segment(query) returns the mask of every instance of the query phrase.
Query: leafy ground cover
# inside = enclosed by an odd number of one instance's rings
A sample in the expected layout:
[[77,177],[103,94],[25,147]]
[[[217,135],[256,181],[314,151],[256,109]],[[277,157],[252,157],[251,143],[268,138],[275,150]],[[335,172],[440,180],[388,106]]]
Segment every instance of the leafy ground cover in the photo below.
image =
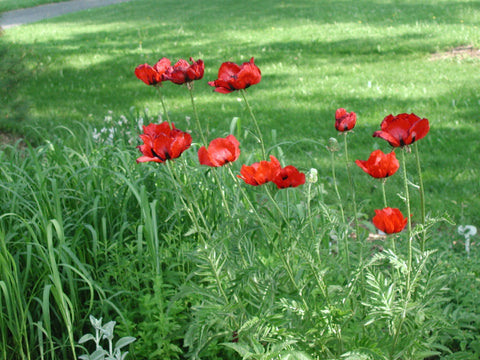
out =
[[[469,249],[453,224],[439,219],[445,212],[459,224],[475,224],[478,210],[478,142],[477,57],[437,56],[466,43],[478,48],[478,9],[475,2],[359,2],[341,1],[334,4],[310,1],[284,2],[201,3],[168,1],[157,9],[150,0],[94,10],[87,19],[82,13],[6,31],[9,52],[27,54],[23,64],[29,72],[19,92],[33,104],[29,125],[21,124],[27,134],[35,134],[39,146],[23,149],[4,147],[1,153],[1,313],[2,358],[44,358],[70,358],[94,349],[77,341],[92,330],[89,315],[117,320],[117,337],[138,339],[128,347],[132,358],[371,359],[465,359],[479,356],[477,285],[480,271],[474,236]],[[370,136],[389,113],[413,112],[430,120],[430,132],[419,143],[429,223],[426,248],[421,251],[422,228],[415,153],[406,154],[406,166],[388,180],[387,195],[388,203],[405,211],[406,189],[410,189],[414,240],[411,248],[406,231],[386,238],[373,236],[372,210],[383,207],[380,184],[353,165],[350,169],[356,185],[356,199],[349,184],[345,150],[332,154],[326,148],[332,136],[343,146],[348,137],[339,136],[333,126],[335,110],[341,106],[358,114],[357,126],[348,134],[349,160],[366,159],[374,148],[389,149],[383,140]],[[157,121],[162,109],[157,94],[133,75],[134,66],[146,62],[152,64],[165,55],[174,61],[191,56],[205,61],[205,78],[195,82],[195,96],[202,132],[196,124],[187,89],[167,82],[162,88],[170,117],[180,129],[191,132],[195,144],[174,163],[137,165],[139,122]],[[226,95],[213,93],[206,80],[215,80],[222,61],[247,62],[252,55],[262,71],[262,82],[246,90],[269,153],[311,175],[310,168],[318,169],[318,178],[299,188],[278,190],[273,186],[247,187],[236,178],[242,164],[250,164],[261,157],[249,111],[238,92]],[[233,133],[243,145],[240,160],[220,170],[200,167],[196,153],[203,133],[208,140]],[[360,220],[360,232],[353,222],[354,215]],[[346,220],[342,220],[340,204],[344,206]],[[336,184],[343,202],[338,203]]]

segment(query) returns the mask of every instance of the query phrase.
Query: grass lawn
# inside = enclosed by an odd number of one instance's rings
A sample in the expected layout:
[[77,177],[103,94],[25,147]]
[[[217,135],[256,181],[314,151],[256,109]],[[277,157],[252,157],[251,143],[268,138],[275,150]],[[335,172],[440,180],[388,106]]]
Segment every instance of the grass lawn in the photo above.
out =
[[40,5],[52,3],[66,1],[64,0],[3,0],[0,4],[0,13],[6,11],[21,9],[32,7]]
[[[136,65],[146,62],[152,64],[165,55],[174,61],[180,58],[202,58],[206,65],[204,81],[196,83],[197,104],[202,119],[213,134],[225,132],[233,117],[245,118],[247,114],[235,95],[214,94],[206,81],[216,79],[217,69],[223,61],[244,62],[253,56],[263,75],[262,82],[250,90],[251,101],[269,145],[275,146],[270,135],[273,128],[288,161],[301,162],[304,169],[318,167],[321,174],[328,165],[328,155],[324,147],[329,137],[336,135],[333,126],[333,114],[339,106],[358,113],[359,121],[351,140],[354,158],[366,159],[373,148],[385,147],[383,141],[365,136],[377,130],[382,119],[390,113],[412,112],[431,121],[430,135],[420,143],[429,209],[434,214],[450,213],[459,223],[475,222],[480,207],[479,158],[475,155],[480,151],[478,109],[480,104],[478,58],[462,57],[432,58],[433,54],[446,52],[455,47],[480,44],[480,11],[476,1],[305,1],[253,1],[229,3],[214,0],[207,3],[164,1],[160,7],[155,1],[144,0],[73,14],[7,31],[5,37],[14,51],[25,52],[29,74],[24,83],[23,93],[31,100],[33,122],[48,130],[57,125],[75,126],[75,121],[98,126],[110,111],[115,118],[148,108],[151,114],[158,114],[160,106],[154,91],[135,78],[133,71]],[[186,89],[166,83],[163,92],[174,121],[179,124],[192,115]],[[361,186],[364,192],[371,190],[377,185],[365,181]]]

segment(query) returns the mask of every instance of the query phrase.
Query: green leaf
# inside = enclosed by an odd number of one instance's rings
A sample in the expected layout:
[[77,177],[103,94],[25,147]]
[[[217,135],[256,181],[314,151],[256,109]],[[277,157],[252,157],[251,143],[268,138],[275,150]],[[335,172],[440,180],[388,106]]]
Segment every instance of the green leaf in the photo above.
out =
[[136,339],[135,337],[127,336],[125,337],[123,337],[118,340],[115,345],[115,349],[120,349],[136,341]]
[[82,344],[90,340],[94,340],[96,338],[91,334],[86,334],[82,336],[78,341],[79,344]]
[[221,345],[228,347],[234,350],[240,355],[241,355],[243,360],[245,360],[250,358],[255,354],[251,352],[251,351],[250,347],[246,346],[247,345],[236,343],[222,343]]

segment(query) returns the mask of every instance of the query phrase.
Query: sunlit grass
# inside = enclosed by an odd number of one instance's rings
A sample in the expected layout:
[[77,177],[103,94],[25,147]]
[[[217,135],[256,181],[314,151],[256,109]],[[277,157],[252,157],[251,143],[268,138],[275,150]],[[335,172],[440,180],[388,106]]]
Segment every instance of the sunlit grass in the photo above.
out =
[[[153,1],[136,1],[65,16],[7,31],[5,35],[14,48],[27,48],[30,77],[25,83],[24,92],[33,102],[32,114],[36,124],[45,127],[51,124],[71,124],[73,120],[100,125],[107,112],[113,111],[114,116],[129,115],[132,107],[141,112],[147,107],[152,116],[160,112],[160,104],[154,91],[135,78],[132,71],[139,63],[155,63],[163,55],[175,61],[180,58],[202,58],[206,65],[204,80],[195,84],[195,93],[202,120],[209,131],[224,130],[234,117],[247,118],[247,113],[235,94],[224,96],[213,93],[206,82],[216,78],[217,69],[223,61],[245,62],[253,56],[263,75],[262,82],[248,91],[255,111],[266,134],[275,128],[278,140],[302,145],[291,146],[287,156],[304,163],[305,168],[319,166],[324,149],[302,141],[310,138],[322,145],[334,134],[332,118],[336,108],[343,107],[360,115],[352,152],[354,157],[366,158],[370,150],[385,145],[370,136],[389,113],[412,112],[431,120],[431,136],[422,141],[425,176],[437,183],[430,191],[466,205],[465,212],[471,219],[480,205],[472,196],[466,196],[446,179],[454,179],[461,171],[459,158],[477,170],[480,165],[472,155],[478,150],[478,117],[476,113],[480,99],[477,89],[479,59],[459,59],[431,60],[431,54],[462,45],[480,46],[479,18],[480,12],[474,1],[429,1],[420,3],[413,1],[314,2],[305,0],[296,2],[254,1],[227,4],[217,1],[200,4],[189,1],[180,3],[168,1],[159,6]],[[162,90],[174,121],[182,125],[191,113],[186,89],[166,83]],[[444,200],[434,195],[429,205],[436,214],[445,211]],[[464,175],[472,194],[480,191],[474,175]],[[447,210],[458,217],[460,210],[449,206]],[[437,192],[441,188],[450,190]]]
[[58,2],[65,1],[63,0],[3,0],[0,4],[0,12],[20,9],[32,7],[45,4]]

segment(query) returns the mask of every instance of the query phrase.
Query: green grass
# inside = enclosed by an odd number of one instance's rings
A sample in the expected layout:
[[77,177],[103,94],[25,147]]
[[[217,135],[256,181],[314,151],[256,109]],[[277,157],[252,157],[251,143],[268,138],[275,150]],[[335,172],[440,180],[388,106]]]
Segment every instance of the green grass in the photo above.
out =
[[60,2],[64,1],[66,0],[3,0],[0,4],[0,13],[6,11],[21,9],[32,7],[45,4]]
[[[153,63],[165,55],[173,60],[190,57],[201,58],[207,63],[204,81],[196,83],[197,105],[207,127],[213,131],[224,131],[233,117],[245,118],[247,112],[237,103],[235,94],[224,96],[213,93],[206,82],[215,79],[217,70],[223,61],[243,62],[254,56],[263,74],[262,82],[250,90],[253,105],[267,138],[271,129],[276,129],[278,141],[284,142],[288,160],[302,163],[304,167],[323,167],[326,155],[323,145],[333,135],[332,118],[336,108],[344,107],[359,114],[353,156],[364,159],[376,147],[385,147],[384,142],[366,137],[377,129],[383,117],[391,113],[412,112],[429,119],[432,128],[428,137],[421,143],[430,210],[437,214],[447,210],[460,222],[473,222],[480,207],[478,175],[480,163],[475,154],[479,151],[478,134],[478,59],[448,59],[432,61],[430,55],[462,45],[480,46],[478,26],[480,12],[476,1],[402,1],[278,2],[253,1],[225,5],[221,1],[204,4],[165,2],[160,8],[151,1],[140,1],[88,11],[88,20],[83,12],[7,31],[6,36],[12,47],[28,51],[26,66],[32,70],[25,80],[23,94],[33,102],[32,115],[38,125],[45,128],[57,123],[72,126],[74,120],[96,124],[111,110],[115,116],[128,115],[132,106],[139,112],[148,107],[150,114],[159,113],[160,106],[153,91],[134,77],[133,70],[140,63]],[[185,89],[166,83],[163,90],[173,119],[181,125],[191,112]]]
[[[449,213],[459,225],[477,224],[480,189],[478,59],[431,60],[431,54],[466,44],[480,46],[478,1],[301,1],[193,2],[141,0],[87,11],[9,30],[2,37],[9,59],[24,59],[15,68],[16,99],[27,99],[32,106],[29,119],[16,123],[16,129],[35,140],[35,147],[5,147],[0,152],[0,357],[66,359],[93,349],[79,348],[78,339],[92,329],[87,316],[117,321],[118,336],[135,336],[128,359],[241,359],[240,353],[255,353],[254,359],[286,358],[457,359],[478,357],[480,340],[478,310],[478,244],[467,255],[454,226],[444,221],[429,228],[427,248],[437,252],[420,254],[414,241],[413,263],[408,262],[408,235],[404,232],[385,241],[357,241],[349,236],[339,216],[330,167],[330,155],[325,147],[331,136],[343,141],[334,128],[334,113],[339,106],[358,113],[357,127],[348,135],[350,159],[366,159],[374,148],[390,149],[384,141],[370,136],[389,113],[413,112],[430,120],[431,130],[419,143],[428,211],[432,217]],[[242,155],[230,168],[211,169],[197,165],[198,137],[186,88],[167,83],[162,88],[171,117],[179,129],[192,131],[195,144],[176,161],[166,164],[136,164],[139,117],[156,119],[161,107],[155,91],[138,80],[132,72],[139,63],[153,63],[163,56],[173,59],[202,58],[206,65],[205,79],[195,82],[196,103],[208,140],[228,134],[233,118],[240,118],[240,126],[232,129],[241,142]],[[272,187],[248,187],[235,178],[242,164],[253,162],[260,150],[246,130],[253,125],[239,94],[219,95],[208,86],[223,61],[247,62],[253,55],[262,72],[262,81],[247,90],[269,152],[305,171],[314,166],[319,172],[318,183],[280,192]],[[362,226],[372,231],[373,210],[383,206],[379,184],[354,166],[352,170]],[[353,217],[343,149],[337,155],[337,178],[348,221]],[[404,210],[402,172],[387,180],[389,205]],[[91,134],[104,126],[117,129],[113,144],[95,140]],[[413,221],[419,221],[418,192],[411,186]],[[407,154],[407,174],[417,183],[414,155]],[[1,127],[13,128],[10,119],[1,119]],[[239,343],[231,342],[234,331],[240,335]]]
[[[83,12],[8,31],[5,36],[15,48],[28,49],[26,66],[32,69],[24,84],[24,93],[33,103],[32,116],[41,127],[49,127],[53,124],[71,125],[73,120],[98,124],[110,110],[116,116],[129,113],[130,106],[141,112],[147,106],[154,115],[161,109],[153,91],[133,76],[134,67],[142,62],[154,63],[159,57],[166,56],[174,60],[191,56],[204,59],[206,66],[205,80],[196,84],[197,102],[202,118],[211,130],[224,131],[233,117],[245,118],[246,113],[237,102],[235,94],[227,96],[212,93],[205,81],[215,79],[218,66],[225,60],[243,62],[254,56],[263,74],[262,82],[250,91],[254,108],[268,139],[270,129],[276,129],[278,141],[291,143],[285,147],[289,160],[303,163],[305,168],[312,166],[321,167],[326,156],[322,145],[333,135],[332,118],[336,107],[344,107],[360,115],[355,136],[358,142],[353,151],[354,157],[365,158],[374,147],[385,147],[381,141],[364,136],[377,129],[382,118],[390,113],[413,112],[430,120],[432,129],[428,137],[421,143],[430,209],[437,214],[447,210],[459,221],[473,222],[480,204],[473,195],[480,191],[477,179],[480,166],[478,157],[471,156],[479,151],[478,139],[478,59],[431,61],[430,54],[466,44],[480,45],[478,22],[480,14],[475,1],[435,1],[418,3],[414,1],[340,2],[272,2],[256,1],[225,5],[221,2],[202,4],[166,2],[160,9],[147,0],[89,11],[88,21]],[[167,83],[163,90],[173,119],[180,124],[191,112],[185,89]]]

